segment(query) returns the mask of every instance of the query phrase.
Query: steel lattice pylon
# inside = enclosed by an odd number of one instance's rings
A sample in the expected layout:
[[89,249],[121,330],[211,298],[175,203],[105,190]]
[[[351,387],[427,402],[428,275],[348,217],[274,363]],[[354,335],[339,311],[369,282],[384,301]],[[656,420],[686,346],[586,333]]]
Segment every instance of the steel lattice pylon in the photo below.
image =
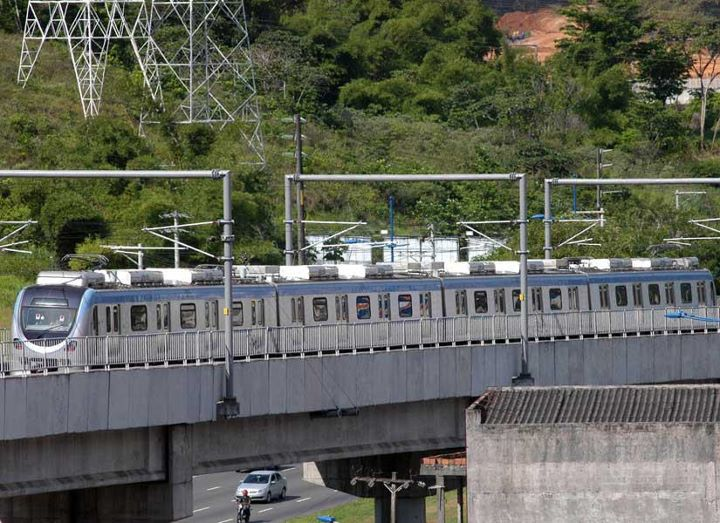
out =
[[[100,0],[29,0],[17,80],[25,87],[46,40],[60,40],[68,43],[85,118],[96,116],[99,111],[109,47],[113,39],[129,40],[149,93],[159,108],[170,111],[176,123],[202,123],[224,126],[229,123],[242,122],[240,129],[258,163],[264,162],[259,112],[243,1]],[[150,121],[147,115],[141,115],[141,123]]]
[[[172,94],[167,88],[168,98],[172,95],[177,101],[174,120],[179,123],[191,123],[195,122],[224,125],[238,121],[245,123],[240,128],[256,158],[263,160],[263,147],[260,129],[260,115],[257,101],[253,67],[249,47],[249,39],[243,1],[153,0],[151,21],[156,52],[154,56],[148,56],[143,68],[148,69],[157,68],[162,78],[161,83],[174,86]],[[182,28],[182,37],[170,29]]]

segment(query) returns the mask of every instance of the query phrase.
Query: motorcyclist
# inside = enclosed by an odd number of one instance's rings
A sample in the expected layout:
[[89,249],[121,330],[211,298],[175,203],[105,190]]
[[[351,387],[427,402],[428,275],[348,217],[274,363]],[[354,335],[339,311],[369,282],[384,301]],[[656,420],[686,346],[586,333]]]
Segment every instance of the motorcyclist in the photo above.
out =
[[245,521],[249,521],[251,500],[246,489],[244,489],[241,496],[237,496],[236,500],[238,507],[238,512],[239,520],[245,519]]

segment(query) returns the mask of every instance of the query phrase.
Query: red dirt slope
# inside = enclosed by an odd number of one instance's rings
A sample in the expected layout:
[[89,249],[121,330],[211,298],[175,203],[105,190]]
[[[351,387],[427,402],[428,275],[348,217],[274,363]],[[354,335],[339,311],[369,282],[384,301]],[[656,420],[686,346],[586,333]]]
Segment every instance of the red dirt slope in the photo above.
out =
[[533,52],[537,51],[537,60],[544,61],[556,51],[556,41],[565,37],[562,29],[568,22],[567,18],[561,15],[551,8],[544,8],[533,12],[511,12],[504,15],[498,21],[498,27],[511,41],[511,45],[527,47]]

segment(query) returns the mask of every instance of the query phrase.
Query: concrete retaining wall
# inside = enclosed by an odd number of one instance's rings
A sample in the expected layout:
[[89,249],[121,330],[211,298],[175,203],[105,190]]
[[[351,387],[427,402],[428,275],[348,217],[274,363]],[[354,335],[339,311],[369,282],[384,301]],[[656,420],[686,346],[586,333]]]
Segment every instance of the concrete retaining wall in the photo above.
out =
[[714,522],[720,520],[717,497],[720,480],[718,473],[718,457],[720,453],[720,430],[715,424],[655,424],[499,426],[481,426],[478,411],[469,411],[467,417],[469,520],[476,522],[532,521],[539,522],[583,521],[587,522],[688,521]]

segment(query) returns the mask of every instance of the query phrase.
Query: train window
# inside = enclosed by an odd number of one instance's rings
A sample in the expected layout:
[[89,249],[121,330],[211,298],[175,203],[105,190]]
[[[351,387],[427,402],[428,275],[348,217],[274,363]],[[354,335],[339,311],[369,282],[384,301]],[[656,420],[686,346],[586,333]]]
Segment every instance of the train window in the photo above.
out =
[[494,289],[494,294],[495,314],[503,314],[506,312],[505,305],[505,289]]
[[300,323],[304,323],[304,297],[300,297],[296,299],[297,311],[297,321]]
[[431,300],[431,293],[427,292],[428,293],[420,293],[420,317],[432,317]]
[[707,301],[706,300],[706,285],[704,281],[699,281],[701,282],[697,282],[696,286],[698,305],[706,305]]
[[664,288],[665,286],[665,291],[666,303],[669,305],[675,305],[674,284],[673,282],[666,282]]
[[681,301],[683,304],[687,304],[692,303],[692,287],[690,283],[680,283],[680,289]]
[[296,323],[297,319],[296,312],[296,302],[295,298],[291,298],[291,321],[292,323]]
[[384,297],[385,319],[390,320],[391,318],[390,296],[390,294],[388,293],[384,295]]
[[542,312],[544,309],[543,305],[542,292],[542,288],[532,288],[531,291],[533,311],[538,312]]
[[93,333],[96,337],[98,335],[99,327],[98,308],[96,305],[94,308],[93,306],[92,319],[92,325]]
[[[254,325],[253,326],[257,324],[257,312],[256,308],[257,308],[256,302],[255,300],[251,300],[251,325]],[[327,315],[327,302],[326,304],[326,317]]]
[[156,330],[158,331],[162,330],[162,308],[160,304],[156,304]]
[[217,300],[210,303],[212,308],[211,314],[212,326],[215,329],[219,328],[218,327],[218,323],[219,317],[218,319],[219,308]]
[[455,291],[455,295],[456,315],[467,315],[467,294],[465,290],[460,291]]
[[633,298],[635,307],[643,307],[642,284],[636,282],[633,286]]
[[239,302],[233,302],[232,309],[232,326],[243,326],[244,322],[243,303],[238,301]]
[[550,288],[549,291],[549,296],[550,306],[551,310],[562,310],[563,307],[562,302],[562,292],[560,288]]
[[163,325],[165,330],[169,331],[171,326],[170,312],[171,310],[170,303],[168,302],[164,304],[163,305]]
[[106,333],[110,333],[112,330],[111,310],[110,306],[106,307]]
[[578,287],[568,287],[568,304],[570,310],[579,310],[579,296]]
[[521,291],[518,289],[514,289],[512,292],[512,297],[513,311],[516,312],[520,312],[521,310]]
[[404,318],[413,317],[412,302],[412,296],[409,294],[399,294],[398,299],[399,317]]
[[347,295],[343,295],[342,297],[341,295],[341,317],[342,321],[348,321],[349,319],[349,314],[348,297]]
[[628,304],[628,300],[627,289],[625,285],[616,285],[615,288],[615,296],[616,306],[621,307],[626,307]]
[[115,305],[114,307],[113,305],[113,329],[114,333],[119,331],[120,319],[120,313],[119,306]]
[[337,321],[340,321],[342,316],[341,313],[340,296],[335,296],[335,305],[336,317]]
[[208,329],[210,328],[210,306],[209,302],[205,302],[204,306],[205,310],[205,328]]
[[257,317],[258,326],[259,325],[263,325],[265,324],[264,305],[264,299],[261,299],[257,301],[258,306]]
[[197,323],[196,312],[196,305],[192,303],[184,303],[180,305],[180,324],[181,328],[186,329],[191,329],[196,328]]
[[659,305],[661,302],[660,290],[658,284],[649,284],[648,287],[649,301],[650,305]]
[[609,286],[606,284],[601,284],[598,288],[599,295],[600,301],[600,309],[610,309]]
[[147,330],[147,307],[144,305],[135,305],[130,308],[131,331],[143,331]]
[[313,317],[314,321],[328,321],[328,307],[326,298],[322,297],[323,298],[313,298]]
[[[356,318],[362,320],[371,319],[371,301],[369,296],[356,296]],[[382,301],[382,297],[379,297],[379,300]],[[381,312],[382,308],[380,308]],[[382,318],[382,311],[381,315]]]
[[475,312],[478,314],[484,314],[488,312],[488,306],[487,291],[475,291],[474,296],[474,300]]

